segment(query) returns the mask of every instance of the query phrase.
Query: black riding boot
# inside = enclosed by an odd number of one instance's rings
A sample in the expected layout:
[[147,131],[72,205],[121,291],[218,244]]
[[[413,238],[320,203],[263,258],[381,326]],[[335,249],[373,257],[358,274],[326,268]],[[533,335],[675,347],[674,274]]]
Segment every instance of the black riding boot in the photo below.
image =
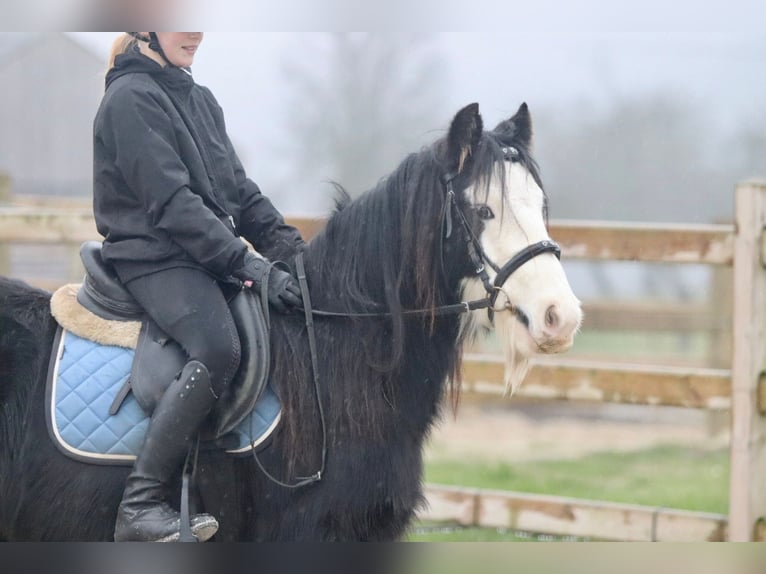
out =
[[[178,540],[180,536],[180,513],[169,506],[165,500],[167,487],[176,478],[191,442],[204,418],[210,411],[216,399],[211,388],[209,374],[205,365],[197,361],[191,361],[184,368],[178,379],[174,380],[161,398],[151,418],[144,443],[127,481],[122,500],[118,509],[114,535],[115,541],[169,542]],[[213,516],[202,514],[191,518],[191,530],[199,541],[205,541],[215,534],[219,525]]]

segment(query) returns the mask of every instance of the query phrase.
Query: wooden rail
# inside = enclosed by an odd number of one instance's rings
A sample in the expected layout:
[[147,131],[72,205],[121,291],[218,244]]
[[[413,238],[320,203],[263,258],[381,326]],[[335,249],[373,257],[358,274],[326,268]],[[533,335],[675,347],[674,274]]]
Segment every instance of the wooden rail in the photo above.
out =
[[[15,244],[56,244],[69,243],[78,245],[82,242],[99,238],[91,210],[74,207],[62,207],[55,209],[26,206],[21,207],[17,206],[11,207],[0,207],[0,243]],[[289,218],[290,222],[297,227],[306,238],[312,237],[325,225],[322,219],[302,218]]]
[[[655,226],[633,223],[608,224],[601,222],[555,221],[551,221],[551,235],[562,245],[564,257],[576,259],[615,260],[680,263],[701,263],[731,266],[733,259],[733,227],[725,225],[661,225]],[[78,243],[98,237],[90,210],[84,209],[61,208],[55,210],[30,207],[2,207],[0,211],[0,242],[15,243]],[[324,224],[324,220],[293,216],[289,221],[301,230],[305,237],[312,237]]]
[[563,253],[567,258],[674,263],[729,265],[733,264],[733,225],[695,225],[628,223],[611,223],[591,221],[559,221],[552,222],[550,234],[562,247]]
[[30,207],[0,207],[0,242],[11,244],[60,244],[64,243],[79,244],[99,237],[91,211],[76,209],[43,210]]
[[427,507],[419,516],[422,520],[453,523],[463,526],[476,526],[610,540],[683,542],[698,541],[727,541],[727,519],[725,515],[634,505],[523,493],[434,485],[428,485],[426,489]]
[[722,313],[711,308],[709,304],[695,302],[689,303],[650,301],[634,301],[615,300],[611,301],[587,301],[582,305],[586,321],[585,328],[592,330],[623,330],[680,332],[713,331],[728,331],[731,327],[731,317],[722,317]]
[[[731,405],[731,374],[729,370],[715,369],[697,369],[615,364],[569,360],[538,360],[532,362],[533,366],[516,394],[521,397],[579,401],[670,406],[715,410],[728,409]],[[467,355],[463,370],[463,388],[468,392],[503,394],[504,363],[501,359],[491,356]]]

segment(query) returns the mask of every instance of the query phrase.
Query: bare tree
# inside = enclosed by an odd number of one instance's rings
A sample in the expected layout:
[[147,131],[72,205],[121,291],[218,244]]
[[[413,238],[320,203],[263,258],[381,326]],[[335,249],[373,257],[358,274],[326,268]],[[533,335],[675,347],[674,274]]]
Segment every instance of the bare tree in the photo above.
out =
[[738,180],[753,178],[766,179],[766,122],[760,119],[752,124],[741,128],[732,142],[731,149],[736,151],[738,162]]
[[[660,93],[619,98],[607,111],[585,106],[573,106],[551,113],[537,114],[536,130],[540,134],[538,156],[555,217],[560,218],[708,223],[732,221],[734,203],[733,190],[738,180],[757,174],[762,167],[766,140],[756,125],[740,129],[730,142],[716,129],[706,110],[700,110],[676,94]],[[687,300],[704,295],[700,288],[706,277],[702,270],[685,267],[643,264],[636,270],[633,264],[588,264],[589,275],[600,296],[618,297],[628,289],[626,267],[633,268],[633,282],[638,281],[643,294]]]
[[548,132],[540,140],[540,159],[557,216],[575,218],[691,222],[710,222],[730,218],[732,213],[731,192],[735,179],[731,155],[719,146],[721,138],[714,130],[705,114],[669,93],[621,99],[606,112],[573,106],[538,123],[538,130]]
[[408,152],[414,151],[433,136],[430,132],[444,121],[439,95],[444,82],[443,68],[428,38],[418,35],[358,33],[337,33],[312,38],[299,56],[293,56],[283,64],[289,90],[288,145],[295,169],[293,184],[304,190],[315,190],[321,182],[333,181],[339,183],[352,195],[357,195],[372,187],[378,179],[391,171]]

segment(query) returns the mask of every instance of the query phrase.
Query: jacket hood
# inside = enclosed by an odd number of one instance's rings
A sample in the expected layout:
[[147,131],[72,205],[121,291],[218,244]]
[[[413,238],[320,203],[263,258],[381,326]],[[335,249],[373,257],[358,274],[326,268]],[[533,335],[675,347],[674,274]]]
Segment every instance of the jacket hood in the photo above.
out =
[[141,73],[149,74],[169,91],[183,94],[188,92],[194,84],[190,71],[173,66],[164,67],[135,49],[119,55],[115,59],[114,66],[107,72],[105,83],[105,90],[117,79],[128,74]]

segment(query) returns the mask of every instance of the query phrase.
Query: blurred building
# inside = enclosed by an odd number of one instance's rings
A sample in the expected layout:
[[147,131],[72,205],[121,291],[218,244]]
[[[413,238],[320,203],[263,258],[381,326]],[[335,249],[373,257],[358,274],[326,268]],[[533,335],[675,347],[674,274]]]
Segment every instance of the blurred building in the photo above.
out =
[[92,123],[102,93],[107,54],[96,54],[63,33],[0,33],[0,154],[0,171],[9,174],[12,180],[12,192],[16,195],[89,196],[91,192],[92,170]]

